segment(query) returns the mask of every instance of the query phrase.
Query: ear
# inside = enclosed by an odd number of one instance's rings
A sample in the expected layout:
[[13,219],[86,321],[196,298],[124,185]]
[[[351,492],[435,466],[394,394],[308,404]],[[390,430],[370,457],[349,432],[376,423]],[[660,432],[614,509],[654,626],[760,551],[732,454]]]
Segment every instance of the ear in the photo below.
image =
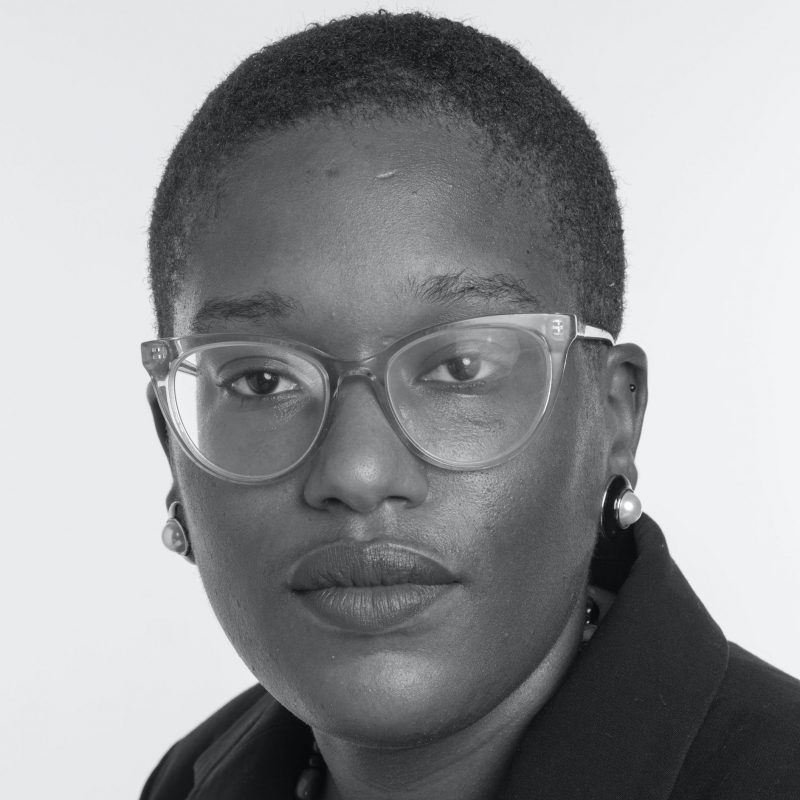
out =
[[[171,434],[169,427],[158,402],[152,382],[147,385],[146,395],[156,430],[157,435],[169,463],[174,478],[166,498],[166,506],[168,510],[174,501],[181,501],[175,480],[169,443]],[[190,546],[189,553],[184,557],[192,564],[196,563]],[[178,520],[183,527],[188,538],[188,530],[186,521],[179,516]]]
[[609,477],[615,474],[624,474],[635,488],[639,475],[635,463],[635,456],[642,428],[647,402],[647,358],[643,349],[634,344],[621,344],[613,347],[609,352],[606,366],[604,387],[606,408],[606,418],[610,444],[608,460]]
[[152,382],[149,382],[147,386],[146,395],[153,419],[154,424],[159,441],[170,465],[170,468],[173,474],[173,483],[167,495],[166,502],[167,509],[175,501],[180,499],[178,495],[176,484],[174,478],[174,471],[172,468],[172,462],[169,443],[171,434],[166,420],[157,399]]

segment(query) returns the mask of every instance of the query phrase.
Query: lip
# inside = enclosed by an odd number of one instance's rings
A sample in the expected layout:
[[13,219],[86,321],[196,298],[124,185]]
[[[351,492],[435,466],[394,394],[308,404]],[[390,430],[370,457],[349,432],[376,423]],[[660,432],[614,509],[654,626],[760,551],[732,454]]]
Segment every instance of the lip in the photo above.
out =
[[399,626],[418,616],[458,583],[457,578],[439,562],[408,547],[386,542],[337,542],[306,554],[296,563],[289,580],[290,589],[315,616],[337,627],[359,632],[378,632]]

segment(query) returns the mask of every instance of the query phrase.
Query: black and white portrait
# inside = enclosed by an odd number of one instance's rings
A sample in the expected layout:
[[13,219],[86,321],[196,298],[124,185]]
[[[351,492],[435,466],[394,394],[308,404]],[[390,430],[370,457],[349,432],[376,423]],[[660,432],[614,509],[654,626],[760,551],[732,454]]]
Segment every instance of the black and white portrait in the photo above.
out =
[[12,3],[0,10],[5,108],[2,121],[6,467],[4,796],[176,800],[421,800],[567,800],[785,800],[800,797],[800,703],[797,350],[800,83],[799,14],[793,3],[453,3],[383,7],[366,3]]

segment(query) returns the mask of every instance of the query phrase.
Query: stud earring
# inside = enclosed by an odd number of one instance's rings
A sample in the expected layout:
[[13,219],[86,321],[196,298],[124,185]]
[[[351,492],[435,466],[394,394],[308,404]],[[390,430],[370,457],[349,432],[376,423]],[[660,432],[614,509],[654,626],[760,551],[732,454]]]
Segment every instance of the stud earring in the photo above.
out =
[[599,619],[599,607],[595,600],[591,597],[587,596],[585,611],[585,615],[584,626],[582,634],[582,638],[584,643],[588,642],[597,630]]
[[625,530],[638,521],[642,514],[642,503],[632,489],[630,482],[624,475],[618,474],[613,477],[608,484],[604,494],[600,522],[600,529],[602,534],[610,538],[620,531]]
[[182,556],[188,560],[192,560],[192,555],[191,546],[188,535],[182,524],[177,518],[177,514],[180,507],[180,502],[176,501],[170,504],[168,512],[168,518],[162,530],[162,543],[171,551]]

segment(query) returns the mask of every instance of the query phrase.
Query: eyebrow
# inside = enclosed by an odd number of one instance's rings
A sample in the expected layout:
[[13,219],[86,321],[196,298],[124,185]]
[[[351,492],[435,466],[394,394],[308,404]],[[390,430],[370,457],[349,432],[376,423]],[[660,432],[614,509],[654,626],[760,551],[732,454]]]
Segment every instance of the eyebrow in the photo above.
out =
[[[433,275],[421,280],[409,275],[404,288],[409,295],[422,301],[444,305],[451,305],[472,300],[509,303],[514,307],[525,311],[542,307],[540,299],[519,280],[505,273],[496,273],[490,276],[472,275],[463,270],[458,272]],[[259,320],[265,318],[282,319],[303,308],[302,304],[292,297],[271,291],[263,291],[252,295],[210,298],[192,317],[190,328],[194,333],[205,333],[212,329],[214,322],[234,320]]]
[[244,296],[218,297],[208,299],[193,316],[191,322],[191,329],[198,333],[207,333],[215,322],[233,320],[257,320],[266,317],[277,319],[283,318],[302,308],[301,304],[292,297],[271,291],[264,291]]
[[540,298],[533,293],[518,279],[505,273],[496,273],[490,276],[472,275],[463,270],[453,273],[445,273],[431,276],[420,281],[411,276],[406,283],[412,296],[424,301],[447,305],[470,300],[504,302],[528,311],[533,307],[542,308]]

